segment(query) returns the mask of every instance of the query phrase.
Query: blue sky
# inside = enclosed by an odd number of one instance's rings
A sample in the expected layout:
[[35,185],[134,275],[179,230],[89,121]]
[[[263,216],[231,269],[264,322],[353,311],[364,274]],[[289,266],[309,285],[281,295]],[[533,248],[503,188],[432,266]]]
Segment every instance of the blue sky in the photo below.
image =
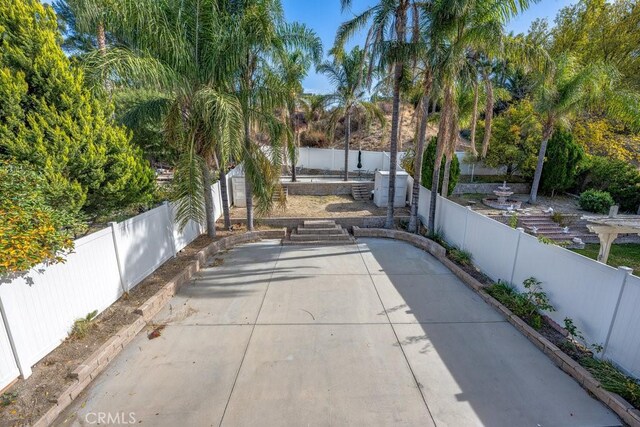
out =
[[[292,21],[298,21],[304,23],[316,31],[321,38],[325,47],[325,53],[332,46],[336,30],[340,23],[352,17],[363,10],[368,6],[375,3],[375,0],[353,0],[352,12],[341,13],[340,0],[282,0],[287,20]],[[526,32],[531,22],[538,18],[548,18],[551,23],[559,10],[564,7],[577,2],[577,0],[541,0],[538,4],[532,5],[528,10],[511,21],[508,26],[508,31],[521,32]],[[328,93],[332,88],[325,77],[317,74],[311,70],[308,77],[303,82],[306,91],[317,93]],[[363,34],[351,44],[363,44],[364,40]]]

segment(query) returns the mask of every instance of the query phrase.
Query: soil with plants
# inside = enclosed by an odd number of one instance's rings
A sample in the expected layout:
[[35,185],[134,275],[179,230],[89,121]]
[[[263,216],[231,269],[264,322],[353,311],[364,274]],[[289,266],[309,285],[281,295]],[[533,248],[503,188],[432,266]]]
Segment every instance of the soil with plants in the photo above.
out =
[[564,327],[560,326],[543,313],[555,311],[542,288],[541,283],[532,277],[524,281],[525,291],[521,293],[509,284],[499,282],[487,287],[486,291],[560,349],[590,372],[602,385],[605,390],[616,393],[626,400],[637,409],[640,409],[640,382],[636,379],[625,374],[610,361],[597,358],[596,355],[603,350],[599,343],[588,344],[582,334],[570,318],[564,318]]
[[[173,277],[182,271],[193,260],[199,251],[214,241],[205,235],[201,235],[185,248],[174,258],[165,263],[128,293],[124,295],[98,316],[92,313],[76,321],[68,337],[55,349],[34,366],[32,375],[26,379],[19,379],[0,395],[0,427],[32,425],[55,404],[57,397],[74,381],[68,375],[89,356],[123,327],[132,323],[139,317],[133,312],[148,299],[154,295]],[[246,231],[246,227],[235,225],[232,232],[218,228],[215,240]],[[150,325],[151,330],[158,325]]]

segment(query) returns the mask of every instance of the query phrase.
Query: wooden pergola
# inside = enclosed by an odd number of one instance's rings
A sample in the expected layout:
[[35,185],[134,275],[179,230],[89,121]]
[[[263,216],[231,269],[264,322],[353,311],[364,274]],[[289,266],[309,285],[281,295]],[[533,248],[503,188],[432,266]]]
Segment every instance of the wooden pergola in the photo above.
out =
[[619,234],[636,234],[640,235],[640,215],[618,215],[614,214],[609,216],[582,216],[587,222],[587,228],[592,232],[598,235],[600,242],[600,248],[597,260],[604,263],[607,262],[612,244]]

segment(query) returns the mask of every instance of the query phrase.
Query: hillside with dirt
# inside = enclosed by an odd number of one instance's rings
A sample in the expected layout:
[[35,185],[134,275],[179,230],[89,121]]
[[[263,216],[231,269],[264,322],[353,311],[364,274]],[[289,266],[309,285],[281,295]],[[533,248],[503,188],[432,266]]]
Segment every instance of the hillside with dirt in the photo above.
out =
[[[384,113],[386,123],[384,127],[375,121],[366,126],[366,124],[356,119],[352,119],[352,129],[350,145],[352,149],[358,149],[372,151],[389,151],[391,122],[391,103],[382,103],[381,107]],[[336,128],[333,140],[329,142],[328,133],[328,125],[325,119],[320,120],[307,124],[307,128],[301,135],[301,147],[327,148],[344,149],[344,123],[340,122]],[[404,151],[414,145],[413,139],[416,129],[415,111],[411,104],[403,104],[401,108],[401,125],[398,151]],[[427,140],[437,135],[437,123],[430,123],[427,130]],[[460,150],[464,150],[469,144],[461,137],[458,145]]]

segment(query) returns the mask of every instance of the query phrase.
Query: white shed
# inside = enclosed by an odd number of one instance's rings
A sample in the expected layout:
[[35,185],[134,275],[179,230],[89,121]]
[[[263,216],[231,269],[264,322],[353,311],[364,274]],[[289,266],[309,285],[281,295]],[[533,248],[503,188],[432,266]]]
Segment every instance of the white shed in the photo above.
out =
[[[388,204],[389,178],[389,171],[376,171],[375,175],[374,190],[374,203],[379,207],[386,207]],[[404,207],[406,203],[408,179],[408,174],[403,171],[397,171],[396,174],[394,207]]]

